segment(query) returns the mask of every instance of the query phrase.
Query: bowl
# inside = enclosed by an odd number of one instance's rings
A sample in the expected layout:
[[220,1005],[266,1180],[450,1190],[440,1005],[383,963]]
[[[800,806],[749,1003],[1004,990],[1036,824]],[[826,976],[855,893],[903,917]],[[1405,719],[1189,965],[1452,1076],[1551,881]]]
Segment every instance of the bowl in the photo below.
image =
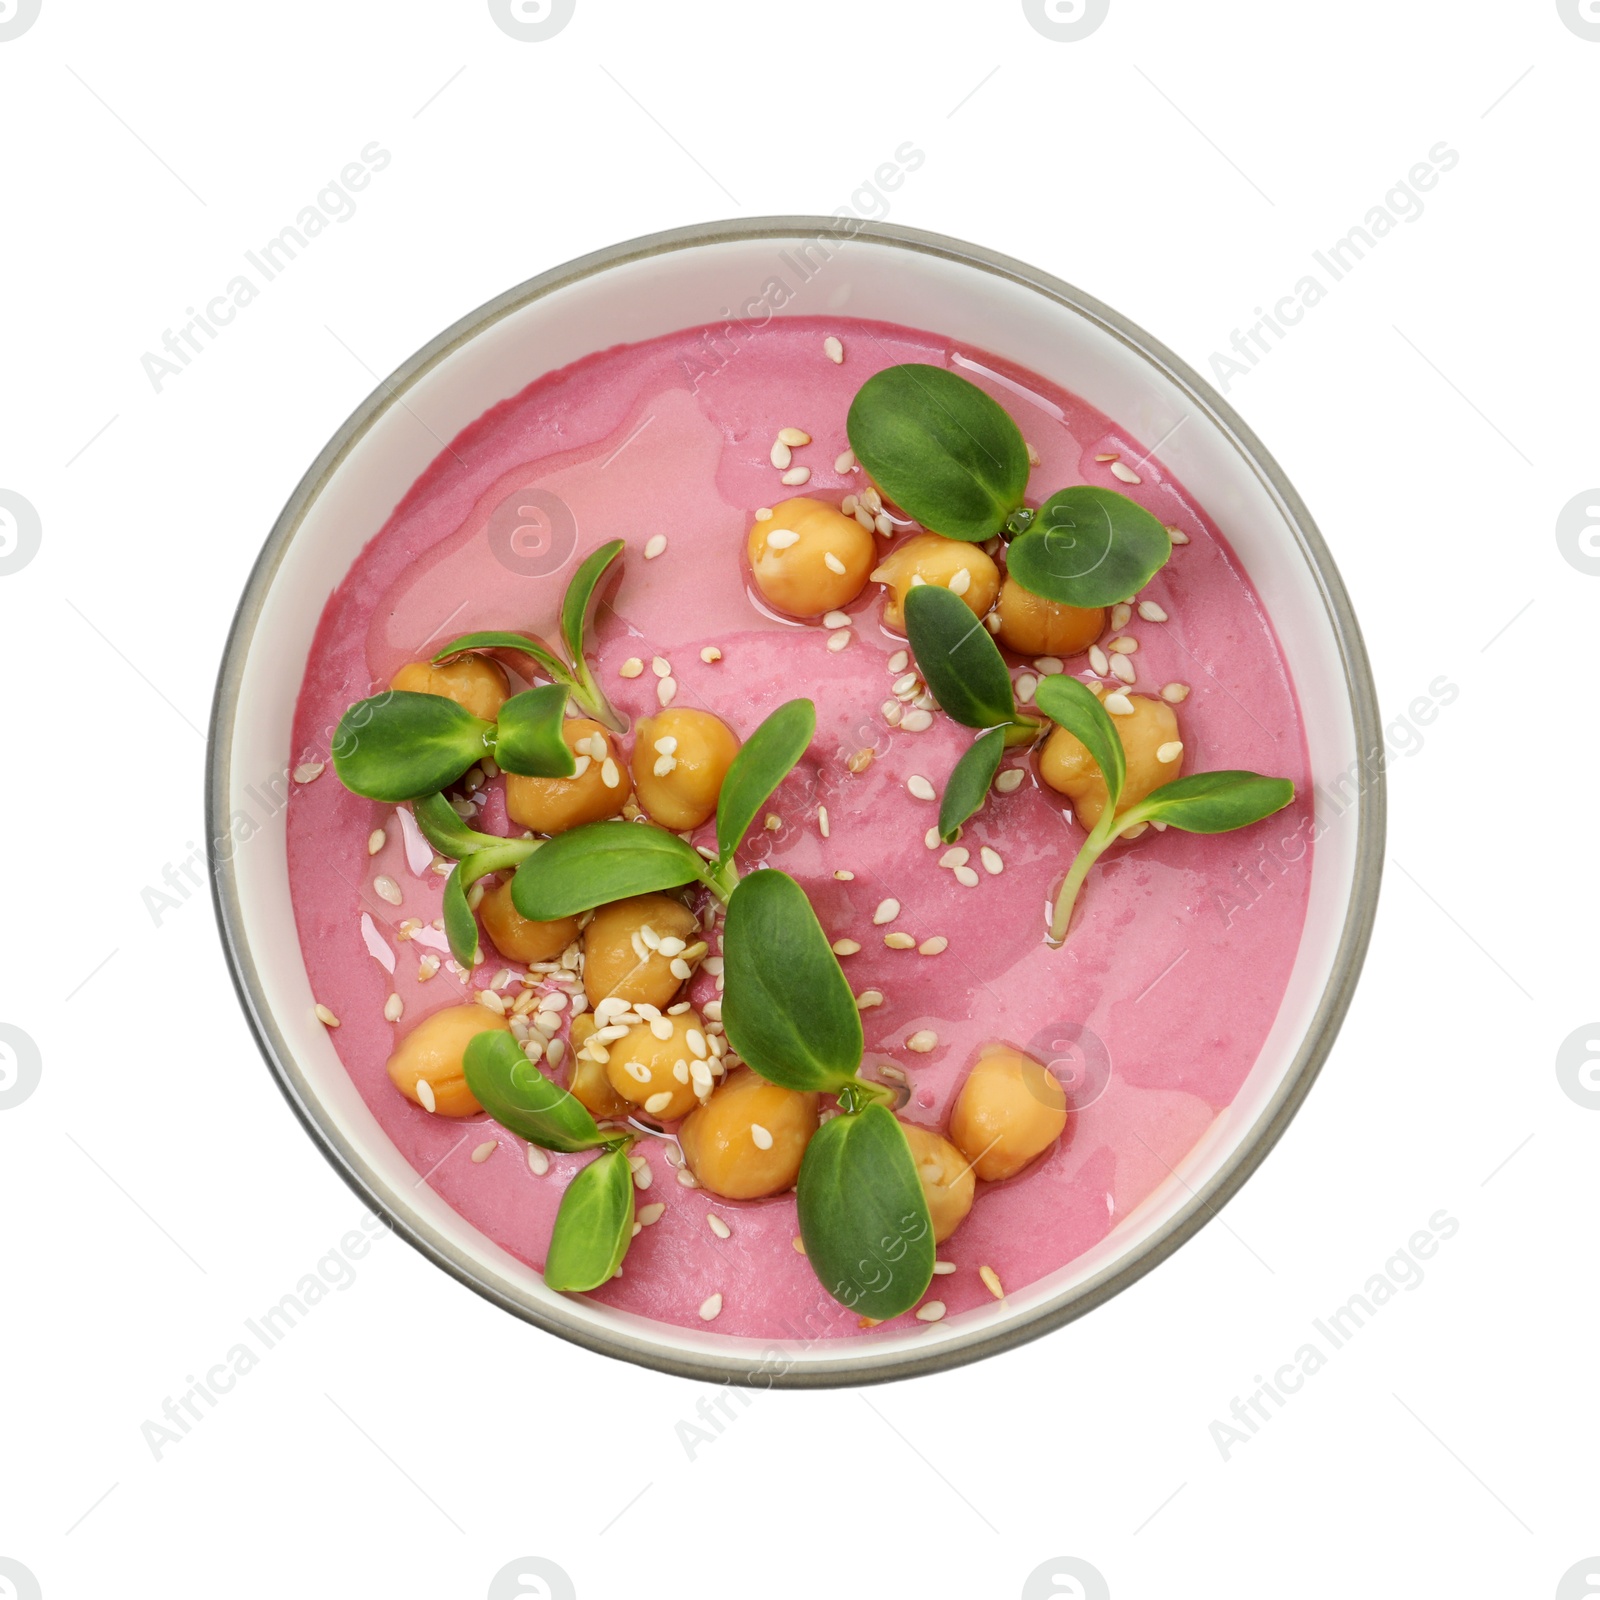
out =
[[[1255,1170],[1298,1109],[1328,1054],[1356,984],[1376,907],[1384,833],[1384,776],[1363,758],[1382,747],[1375,693],[1357,623],[1330,555],[1301,500],[1258,440],[1212,388],[1148,334],[1076,288],[1015,260],[939,235],[848,218],[784,217],[693,226],[618,244],[531,279],[477,309],[419,350],[360,404],[306,472],[268,536],[237,608],[221,666],[210,728],[207,825],[218,920],[238,995],[269,1067],[304,1126],[342,1176],[398,1234],[478,1293],[539,1327],[593,1350],[679,1375],[752,1386],[806,1387],[875,1382],[947,1368],[1034,1339],[1095,1307],[1155,1266],[1207,1222]],[[826,313],[895,321],[980,346],[1078,393],[1139,439],[1162,442],[1161,457],[1223,529],[1272,617],[1301,702],[1319,823],[1305,926],[1282,1006],[1244,1087],[1168,1180],[1086,1255],[992,1306],[900,1333],[820,1341],[750,1340],[680,1329],[548,1290],[537,1272],[490,1242],[417,1179],[358,1094],[315,1013],[296,933],[286,862],[284,806],[264,803],[286,786],[293,713],[314,631],[327,597],[446,439],[542,374],[602,349],[724,319]]]

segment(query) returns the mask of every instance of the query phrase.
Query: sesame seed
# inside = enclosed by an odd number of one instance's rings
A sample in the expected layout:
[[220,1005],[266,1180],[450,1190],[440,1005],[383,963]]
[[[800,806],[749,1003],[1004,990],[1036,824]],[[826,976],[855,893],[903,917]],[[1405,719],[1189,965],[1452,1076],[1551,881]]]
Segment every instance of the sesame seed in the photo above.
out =
[[1182,741],[1167,741],[1159,746],[1156,753],[1158,761],[1164,764],[1177,761],[1184,751]]
[[559,1068],[565,1055],[566,1049],[566,1042],[558,1038],[551,1038],[545,1049],[545,1059],[552,1068]]
[[1132,485],[1139,485],[1143,481],[1139,475],[1120,461],[1111,463],[1111,471],[1119,480]]
[[324,763],[319,761],[310,761],[299,765],[294,769],[293,778],[297,784],[306,784],[311,782],[321,775],[324,769]]
[[541,1147],[529,1144],[526,1154],[527,1165],[536,1176],[545,1176],[549,1169],[549,1159],[547,1154]]
[[871,531],[875,530],[875,520],[873,514],[862,507],[858,505],[853,514],[854,519],[866,530]]
[[1136,681],[1137,674],[1130,657],[1125,654],[1118,654],[1110,658],[1110,669],[1111,675],[1126,684],[1131,685]]
[[731,1235],[731,1230],[726,1222],[719,1216],[714,1213],[706,1213],[706,1220],[709,1228],[719,1239],[728,1239]]
[[908,1037],[906,1041],[907,1048],[917,1053],[929,1053],[935,1048],[938,1042],[938,1035],[933,1030],[919,1030]]
[[707,664],[714,664],[722,659],[722,652],[716,646],[706,646],[700,650],[700,659]]
[[824,565],[832,572],[838,575],[844,575],[847,570],[844,562],[832,551],[824,552],[823,559]]
[[690,1189],[699,1187],[698,1181],[691,1170],[686,1166],[678,1166],[676,1173],[676,1181],[682,1186]]
[[944,1317],[946,1310],[945,1302],[935,1300],[931,1300],[918,1307],[915,1313],[916,1319],[926,1322],[938,1321]]
[[773,444],[769,454],[769,458],[772,466],[781,470],[786,469],[791,465],[792,457],[791,449],[779,438]]
[[1048,676],[1060,674],[1064,671],[1064,663],[1060,658],[1053,656],[1043,656],[1034,660],[1033,665],[1036,671],[1042,676]]
[[919,775],[914,775],[907,780],[907,790],[914,798],[925,801],[933,801],[936,797],[936,793],[931,783],[926,777]]
[[903,716],[903,708],[898,702],[892,700],[883,702],[881,712],[885,721],[891,727],[898,726]]
[[945,868],[956,868],[966,865],[970,858],[970,852],[964,847],[952,847],[944,852],[939,859],[938,865]]
[[955,1263],[943,1260],[934,1262],[933,1271],[934,1275],[951,1275],[957,1270]]
[[995,787],[997,791],[1008,794],[1014,792],[1021,784],[1025,775],[1023,767],[1015,767],[1000,772],[995,779]]
[[800,447],[812,443],[812,436],[803,430],[792,426],[781,429],[778,434],[778,439],[783,443],[791,447]]
[[646,1227],[654,1225],[664,1213],[666,1208],[664,1202],[653,1202],[640,1208],[636,1214],[638,1222]]
[[838,881],[853,881],[855,876],[853,872],[847,869],[836,869],[832,876]]
[[849,938],[842,938],[833,942],[831,947],[834,953],[839,956],[849,956],[858,953],[862,947],[858,942]]
[[633,1179],[635,1187],[640,1192],[647,1191],[653,1183],[653,1170],[648,1163],[641,1158],[636,1158],[638,1163],[633,1170]]
[[[657,685],[657,695],[659,704],[664,707],[668,706],[674,698],[677,690],[677,684],[675,679],[669,676],[660,680]],[[614,783],[607,785],[615,787]],[[607,766],[612,765],[608,760]]]
[[848,647],[853,636],[848,628],[842,628],[829,635],[826,647],[830,653],[837,653]]
[[1165,685],[1161,691],[1162,699],[1170,703],[1180,703],[1187,698],[1190,692],[1189,686],[1180,682],[1173,682]]
[[823,340],[823,349],[828,358],[836,364],[841,364],[844,359],[844,350],[841,342],[837,337],[830,335]]
[[953,575],[948,584],[951,593],[961,596],[967,592],[971,584],[971,574],[968,568],[962,567]]
[[475,1147],[470,1156],[471,1161],[476,1164],[482,1164],[493,1154],[498,1147],[498,1140],[488,1140]]
[[1106,695],[1103,703],[1107,711],[1113,715],[1131,715],[1134,711],[1134,707],[1129,697],[1119,691]]
[[621,664],[618,670],[620,676],[626,679],[638,678],[643,670],[643,661],[637,657],[630,657]]
[[897,899],[890,897],[880,902],[873,915],[873,921],[875,925],[882,925],[893,921],[900,913],[901,908],[900,903]]
[[491,989],[482,989],[477,992],[475,997],[478,1004],[497,1015],[504,1016],[507,1009],[506,1004],[502,996]]
[[658,777],[664,777],[670,774],[678,764],[675,758],[671,756],[661,756],[653,763],[653,774]]
[[418,1077],[415,1086],[415,1091],[418,1102],[424,1110],[430,1113],[434,1113],[436,1109],[436,1099],[431,1083],[425,1078]]
[[980,859],[985,870],[991,875],[999,875],[1004,869],[1003,859],[992,847],[984,846],[980,848]]
[[383,1011],[384,1019],[390,1022],[397,1022],[403,1014],[403,1001],[397,993],[391,993],[386,1000]]
[[1166,530],[1173,545],[1187,545],[1191,542],[1190,537],[1179,528],[1169,525]]
[[858,498],[855,494],[849,494],[843,498],[840,509],[845,516],[853,517],[859,503]]
[[854,774],[859,774],[865,771],[871,764],[874,758],[874,753],[871,748],[863,747],[852,754],[846,761],[847,769]]
[[1132,654],[1138,651],[1140,641],[1129,635],[1120,635],[1109,641],[1108,650],[1113,654]]
[[794,1236],[792,1239],[792,1248],[798,1253],[802,1255],[806,1254],[804,1242],[800,1236]]
[[585,753],[576,757],[572,776],[573,780],[583,777],[591,767],[593,759],[589,754]]
[[836,457],[834,464],[834,472],[841,475],[855,470],[857,463],[853,450],[847,448]]
[[[879,534],[885,537],[891,537],[894,532],[894,526],[891,518],[884,512],[879,512],[873,519],[873,528]],[[913,579],[914,583],[919,580]]]
[[654,559],[663,553],[667,547],[666,535],[656,534],[649,539],[644,548],[644,559],[649,560]]
[[[652,1115],[659,1115],[670,1105],[673,1097],[672,1092],[664,1091],[649,1096],[644,1103],[644,1109]],[[685,1081],[687,1078],[687,1068],[685,1067]]]
[[441,965],[441,958],[436,954],[430,952],[422,957],[419,963],[417,982],[426,982],[436,975]]
[[671,1040],[674,1034],[674,1026],[670,1020],[661,1016],[657,1016],[649,1021],[648,1025],[653,1037],[663,1042]]
[[327,1027],[336,1028],[340,1026],[340,1020],[325,1004],[317,1003],[314,1009],[316,1018]]
[[713,1320],[720,1314],[723,1304],[723,1298],[721,1293],[717,1292],[708,1297],[699,1307],[699,1315],[702,1320],[708,1322]]
[[999,1276],[991,1266],[983,1265],[979,1267],[979,1275],[985,1285],[996,1299],[1003,1299],[1005,1292]]
[[381,828],[375,830],[369,835],[368,846],[369,855],[375,855],[381,851],[386,842],[386,831]]
[[1036,448],[1030,443],[1024,440],[1027,457],[1030,466],[1037,466],[1041,464],[1041,458]]
[[672,975],[682,981],[687,981],[692,975],[692,970],[687,962],[681,957],[673,959],[668,966]]
[[976,887],[979,882],[979,877],[976,871],[966,866],[954,868],[954,875],[957,881],[964,886],[970,888]]
[[914,696],[919,690],[920,680],[915,672],[908,672],[898,676],[891,685],[891,691],[899,698]]
[[380,898],[392,905],[401,905],[403,898],[402,891],[393,878],[386,875],[378,875],[373,882],[373,888]]
[[887,947],[893,949],[909,949],[914,947],[916,941],[912,935],[897,931],[886,935],[884,942]]
[[1156,623],[1168,621],[1168,615],[1158,603],[1150,600],[1140,601],[1137,608],[1139,616],[1144,620]]
[[1015,689],[1018,699],[1025,703],[1032,701],[1038,686],[1038,680],[1033,674],[1024,673],[1019,675],[1015,682]]
[[904,731],[916,733],[928,730],[933,724],[932,712],[921,709],[914,709],[903,714],[900,726]]
[[750,1133],[752,1141],[758,1149],[769,1150],[773,1147],[773,1137],[770,1131],[762,1125],[754,1122],[750,1126]]
[[1094,459],[1098,463],[1104,464],[1116,461],[1119,457],[1120,452],[1102,452],[1096,454]]
[[1091,669],[1096,675],[1105,676],[1109,671],[1109,663],[1106,653],[1096,644],[1089,647],[1088,656]]
[[830,836],[830,822],[827,807],[819,805],[817,813],[817,818],[820,835],[825,839]]
[[805,484],[809,481],[811,474],[811,468],[804,466],[796,466],[783,473],[780,481],[787,486],[796,486]]
[[868,988],[855,997],[858,1010],[867,1010],[878,1006],[883,1003],[884,996],[880,990]]
[[1148,822],[1141,822],[1123,832],[1122,837],[1128,840],[1138,839],[1148,828]]
[[704,1034],[698,1029],[692,1027],[686,1030],[685,1039],[692,1056],[702,1060],[706,1058],[709,1052],[709,1048]]
[[781,528],[770,531],[765,538],[766,548],[770,550],[781,550],[789,548],[798,542],[799,534],[792,529]]
[[925,940],[917,947],[920,955],[927,956],[934,956],[942,953],[948,948],[949,940],[943,936],[935,936]]

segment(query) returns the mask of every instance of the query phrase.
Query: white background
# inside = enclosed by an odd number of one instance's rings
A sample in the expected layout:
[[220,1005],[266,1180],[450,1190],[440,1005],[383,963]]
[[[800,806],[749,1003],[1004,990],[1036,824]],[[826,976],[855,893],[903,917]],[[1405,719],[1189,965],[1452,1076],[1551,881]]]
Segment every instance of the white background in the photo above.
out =
[[[1561,1091],[1558,1046],[1599,1011],[1592,943],[1595,621],[1600,579],[1561,558],[1555,519],[1600,473],[1596,444],[1592,113],[1600,56],[1545,0],[1324,7],[1259,0],[1121,0],[1082,43],[1048,41],[1014,1],[794,5],[584,0],[558,38],[517,43],[476,4],[44,4],[36,24],[0,47],[0,171],[4,171],[0,484],[38,509],[40,552],[0,580],[8,853],[1,1020],[37,1042],[40,1086],[0,1115],[0,1555],[29,1569],[43,1596],[481,1596],[514,1557],[543,1556],[591,1597],[1084,1593],[1031,1571],[1058,1555],[1093,1563],[1113,1596],[1554,1595],[1572,1565],[1596,1554],[1593,1194],[1600,1114]],[[392,1239],[159,1462],[140,1429],[355,1224],[361,1209],[291,1118],[237,1013],[203,894],[154,921],[141,896],[202,840],[203,727],[228,617],[262,538],[305,466],[379,376],[471,307],[522,279],[610,241],[717,216],[878,208],[857,186],[906,139],[928,152],[888,215],[1012,253],[1107,300],[1201,368],[1442,139],[1461,162],[1230,396],[1303,492],[1351,586],[1391,722],[1441,674],[1461,691],[1391,771],[1391,860],[1368,970],[1336,1050],[1298,1122],[1219,1222],[1115,1302],[1024,1350],[948,1375],[869,1391],[761,1396],[691,1461],[675,1431],[705,1391],[566,1347],[492,1308]],[[158,394],[140,360],[374,139],[394,155],[358,203]],[[1208,1429],[1442,1207],[1460,1232],[1258,1435],[1224,1460]]]

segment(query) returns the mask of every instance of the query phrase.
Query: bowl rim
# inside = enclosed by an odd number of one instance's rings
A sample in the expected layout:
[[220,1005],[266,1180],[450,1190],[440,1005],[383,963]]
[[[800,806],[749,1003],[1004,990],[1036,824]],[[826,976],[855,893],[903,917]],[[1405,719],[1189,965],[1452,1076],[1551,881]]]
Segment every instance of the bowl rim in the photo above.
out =
[[1361,972],[1377,910],[1386,832],[1386,778],[1380,763],[1358,790],[1356,843],[1350,895],[1326,984],[1287,1073],[1253,1128],[1212,1177],[1126,1258],[1014,1324],[988,1332],[978,1329],[924,1351],[874,1352],[869,1343],[856,1358],[817,1363],[804,1353],[771,1372],[751,1357],[672,1347],[670,1331],[650,1336],[580,1324],[499,1288],[422,1219],[410,1220],[390,1209],[384,1183],[347,1142],[319,1102],[301,1095],[288,1065],[292,1053],[278,1028],[246,938],[233,856],[217,847],[226,834],[233,737],[243,670],[267,595],[301,522],[357,441],[431,369],[487,328],[534,301],[612,268],[682,249],[792,237],[846,237],[964,265],[1035,292],[1089,321],[1157,370],[1214,424],[1250,468],[1296,538],[1319,589],[1339,653],[1359,752],[1383,748],[1376,690],[1361,631],[1337,567],[1306,506],[1262,442],[1208,382],[1142,328],[1071,284],[1008,256],[944,235],[893,224],[804,215],[781,215],[688,225],[619,242],[538,274],[482,304],[429,341],[378,383],[340,426],[291,492],[250,572],[228,631],[209,720],[205,804],[212,898],[229,973],[257,1046],[298,1120],[336,1171],[388,1227],[467,1287],[528,1322],[592,1351],[677,1376],[753,1387],[816,1388],[885,1382],[945,1370],[1022,1345],[1082,1316],[1137,1281],[1198,1232],[1257,1170],[1299,1109],[1332,1048]]

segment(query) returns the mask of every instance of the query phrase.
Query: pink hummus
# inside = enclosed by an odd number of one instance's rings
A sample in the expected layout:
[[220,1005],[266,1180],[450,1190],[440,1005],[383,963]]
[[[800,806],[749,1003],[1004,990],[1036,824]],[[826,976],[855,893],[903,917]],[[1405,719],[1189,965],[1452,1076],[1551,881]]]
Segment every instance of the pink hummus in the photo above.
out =
[[[307,665],[294,728],[296,760],[324,759],[339,715],[399,668],[473,629],[526,629],[555,639],[558,599],[578,560],[611,537],[627,539],[626,571],[590,635],[595,673],[619,710],[635,719],[658,709],[654,657],[669,662],[679,704],[712,710],[744,737],[779,703],[804,694],[818,705],[817,739],[770,805],[782,828],[754,829],[740,866],[779,865],[805,887],[830,938],[860,941],[843,966],[854,990],[883,995],[864,1015],[868,1064],[897,1063],[912,1085],[903,1117],[939,1129],[981,1046],[1002,1039],[1052,1063],[1075,1109],[1059,1146],[1014,1180],[980,1187],[972,1214],[938,1252],[956,1268],[929,1289],[953,1315],[993,1303],[979,1266],[1014,1291],[1071,1263],[1153,1193],[1241,1090],[1277,1012],[1300,938],[1309,880],[1309,769],[1294,691],[1267,615],[1219,529],[1139,442],[1069,392],[935,335],[873,322],[781,318],[716,356],[703,329],[602,353],[540,379],[456,436],[403,500],[327,602]],[[1083,481],[1127,493],[1188,538],[1143,593],[1168,620],[1131,619],[1138,694],[1189,684],[1178,713],[1187,771],[1243,767],[1293,779],[1300,797],[1290,809],[1244,833],[1201,838],[1170,830],[1115,847],[1092,872],[1067,946],[1045,946],[1045,907],[1083,835],[1018,751],[1005,760],[1028,770],[1015,793],[992,795],[960,842],[997,851],[1004,869],[965,888],[924,841],[937,807],[907,792],[913,774],[939,788],[971,736],[939,714],[923,733],[890,728],[882,714],[903,640],[880,626],[881,587],[871,583],[851,608],[849,645],[830,651],[828,628],[778,618],[751,598],[742,548],[755,511],[799,493],[835,502],[864,486],[861,474],[836,472],[850,399],[872,372],[908,360],[950,365],[1004,403],[1039,456],[1030,500]],[[546,1175],[530,1170],[523,1141],[482,1117],[463,1122],[427,1114],[393,1089],[384,1067],[397,1039],[433,1010],[463,1001],[510,966],[491,948],[470,978],[451,969],[439,918],[443,882],[409,815],[347,793],[331,769],[293,792],[288,821],[289,870],[301,945],[315,995],[342,1020],[332,1040],[366,1103],[411,1164],[470,1223],[518,1258],[541,1267],[563,1185],[588,1156],[551,1155]],[[872,1336],[826,1294],[792,1243],[798,1232],[793,1194],[741,1204],[680,1185],[663,1140],[640,1141],[664,1215],[633,1239],[623,1274],[591,1297],[632,1313],[702,1330],[701,1303],[723,1296],[713,1332],[762,1338]],[[887,947],[872,914],[887,897],[901,902],[893,929],[950,942],[936,957]],[[793,459],[812,471],[805,487],[783,487],[768,451],[785,426],[812,434]],[[477,828],[510,833],[496,786]],[[716,979],[702,970],[688,992],[698,1007],[716,994]],[[1142,481],[1129,485],[1095,457],[1114,452]],[[864,747],[876,757],[859,777],[844,762]],[[419,983],[419,959],[432,951],[445,965]],[[938,1036],[928,1054],[905,1045],[922,1029]],[[400,888],[396,906],[373,887],[381,875]],[[844,341],[842,365],[823,352],[828,334]],[[391,993],[405,1008],[398,1024],[384,1020]],[[618,675],[630,656],[646,663],[638,678]],[[730,1225],[726,1240],[711,1232],[708,1211]]]

